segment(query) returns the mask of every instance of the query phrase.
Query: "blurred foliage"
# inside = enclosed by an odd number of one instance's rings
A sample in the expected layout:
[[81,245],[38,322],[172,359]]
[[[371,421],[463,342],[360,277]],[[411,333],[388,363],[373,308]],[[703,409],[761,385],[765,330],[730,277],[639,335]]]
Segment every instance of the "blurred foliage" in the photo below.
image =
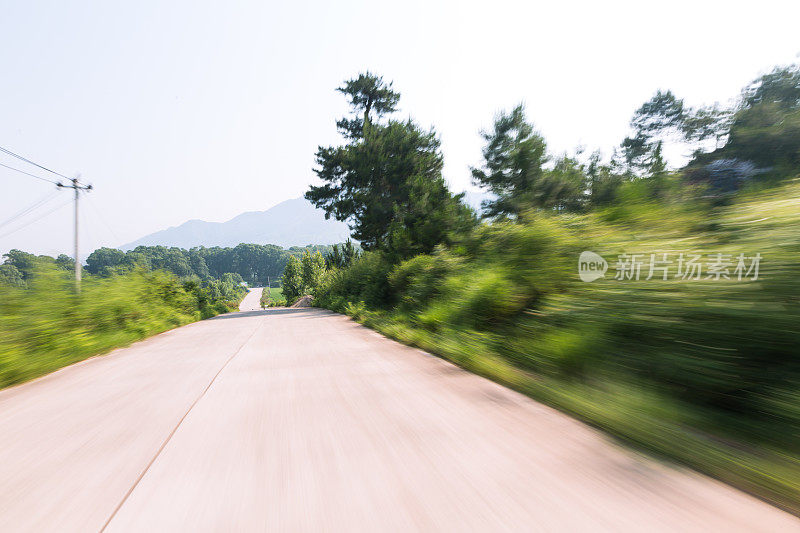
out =
[[[442,225],[449,212],[440,206],[415,203],[438,225],[449,228],[414,246],[414,239],[399,247],[375,245],[346,265],[331,260],[315,288],[315,304],[343,312],[395,338],[449,358],[456,363],[557,406],[628,441],[677,459],[800,513],[800,507],[800,261],[800,66],[779,67],[748,85],[734,104],[691,108],[669,91],[660,90],[633,113],[630,134],[608,161],[599,153],[552,156],[520,106],[497,115],[492,130],[484,133],[483,163],[472,171],[474,182],[491,193],[481,225]],[[379,158],[369,150],[369,106],[362,121],[344,121],[351,145],[319,152],[320,176],[333,184],[307,193],[338,216],[372,213],[377,228],[391,219],[385,190],[417,175],[411,170],[387,183],[382,162],[408,157],[399,144],[383,143]],[[599,253],[613,264],[619,254],[695,253],[762,256],[759,280],[653,279],[647,281],[579,280],[576,264],[583,249]],[[663,156],[665,144],[678,142],[694,154],[687,167],[670,171]],[[416,148],[432,164],[440,160],[438,142]]]
[[29,380],[75,362],[186,323],[233,310],[244,292],[239,276],[228,274],[205,285],[193,280],[182,282],[172,274],[161,271],[134,270],[123,275],[115,275],[105,278],[89,275],[84,278],[80,293],[76,292],[72,273],[58,267],[55,261],[33,259],[12,253],[3,267],[16,268],[7,261],[18,263],[20,259],[32,261],[26,267],[25,284],[0,283],[0,388]]
[[[800,406],[797,385],[800,380],[800,218],[800,177],[778,188],[746,190],[723,206],[676,177],[664,178],[662,195],[655,198],[646,182],[623,183],[617,194],[622,201],[584,214],[523,213],[524,224],[501,221],[483,225],[450,246],[395,264],[382,254],[368,251],[348,268],[333,271],[318,292],[316,304],[349,314],[395,338],[450,358],[454,362],[545,400],[636,444],[676,458],[795,510],[800,509]],[[577,278],[577,258],[582,250],[593,250],[612,263],[620,253],[692,252],[763,255],[758,281],[665,280],[615,281],[611,270],[605,279],[585,284]]]

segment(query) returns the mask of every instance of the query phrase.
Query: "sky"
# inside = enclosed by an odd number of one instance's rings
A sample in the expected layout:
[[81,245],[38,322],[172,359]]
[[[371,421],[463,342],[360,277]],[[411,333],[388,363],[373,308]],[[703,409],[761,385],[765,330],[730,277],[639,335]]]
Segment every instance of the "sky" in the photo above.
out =
[[[583,2],[429,1],[384,2],[343,0],[334,2],[193,1],[4,1],[0,26],[0,145],[67,176],[77,175],[95,188],[81,199],[81,255],[101,246],[118,246],[155,231],[193,219],[224,221],[246,211],[264,210],[284,200],[300,196],[317,179],[313,171],[316,147],[340,143],[334,121],[348,112],[344,97],[333,89],[366,69],[381,75],[402,95],[399,115],[436,128],[442,139],[446,178],[454,192],[472,188],[469,167],[480,163],[482,141],[478,131],[489,128],[496,113],[521,101],[554,155],[582,147],[609,152],[626,136],[631,113],[658,89],[670,89],[692,106],[732,100],[747,83],[776,66],[800,62],[800,1]],[[0,254],[12,248],[53,255],[72,252],[72,215],[69,193],[42,181],[0,167]],[[48,178],[47,173],[0,153],[0,162]],[[48,195],[53,196],[28,215],[3,226],[4,221]]]

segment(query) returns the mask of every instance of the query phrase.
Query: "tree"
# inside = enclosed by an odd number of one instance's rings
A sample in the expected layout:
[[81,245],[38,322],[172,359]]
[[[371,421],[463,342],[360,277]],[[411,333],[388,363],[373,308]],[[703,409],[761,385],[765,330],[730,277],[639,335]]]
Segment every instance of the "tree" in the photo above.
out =
[[792,65],[784,67],[776,67],[772,72],[761,77],[750,84],[743,90],[741,108],[751,108],[762,103],[774,103],[786,110],[792,110],[800,108],[800,65]]
[[320,252],[310,253],[306,252],[301,259],[301,265],[303,292],[314,294],[325,271],[325,260]]
[[300,260],[293,256],[286,263],[281,280],[282,291],[287,301],[290,305],[302,296],[304,292],[303,279],[303,268]]
[[[716,104],[695,109],[685,105],[683,100],[678,98],[670,91],[658,90],[654,96],[637,109],[632,118],[630,124],[634,134],[624,139],[621,145],[629,170],[652,177],[651,167],[654,159],[659,159],[663,162],[662,154],[663,142],[672,138],[690,144],[697,144],[713,137],[717,148],[728,133],[732,114],[731,110],[722,108]],[[665,165],[659,172],[667,170]]]
[[125,253],[118,249],[103,247],[93,251],[87,258],[86,263],[86,271],[92,274],[103,276],[107,276],[114,272],[116,268],[123,264],[125,257]]
[[581,208],[585,200],[584,193],[586,178],[583,166],[576,158],[565,155],[555,161],[553,169],[545,172],[533,192],[534,206],[552,209],[559,211],[575,211]]
[[358,251],[349,238],[346,242],[340,245],[333,245],[330,250],[325,256],[325,260],[326,268],[330,269],[347,268],[358,255]]
[[487,188],[497,197],[494,201],[484,201],[484,217],[499,217],[506,216],[517,217],[530,206],[537,206],[537,188],[544,175],[543,165],[547,160],[545,141],[526,120],[523,104],[519,104],[509,113],[501,112],[495,119],[493,131],[480,133],[486,144],[482,151],[484,160],[483,168],[471,168],[474,182],[479,186]]
[[0,284],[9,285],[13,287],[25,287],[26,283],[21,272],[13,264],[5,263],[0,266]]
[[588,201],[591,206],[603,206],[612,204],[617,198],[617,192],[624,180],[624,176],[620,172],[623,166],[615,160],[617,153],[613,155],[609,164],[602,164],[602,156],[600,152],[596,152],[591,155],[586,171],[586,188],[588,191]]
[[311,187],[304,197],[326,212],[326,217],[349,222],[353,237],[359,241],[365,250],[382,250],[402,258],[432,250],[437,244],[448,242],[452,234],[471,224],[470,210],[460,202],[460,197],[450,193],[441,174],[443,163],[439,140],[433,130],[424,131],[411,120],[402,121],[390,120],[384,124],[377,122],[384,115],[394,111],[400,97],[382,79],[370,74],[364,74],[345,83],[339,90],[349,97],[354,117],[340,120],[337,124],[341,133],[350,142],[342,146],[319,148],[316,155],[317,167],[314,171],[325,184]]
[[343,254],[340,250],[338,245],[334,245],[329,253],[325,255],[325,262],[326,268],[331,269],[344,268],[344,258]]
[[346,138],[353,139],[366,137],[366,130],[371,124],[371,111],[378,117],[395,112],[400,95],[392,90],[392,82],[385,83],[381,77],[365,72],[354,79],[348,80],[337,91],[343,93],[348,99],[355,118],[343,118],[337,121],[337,128]]
[[32,275],[38,261],[36,255],[16,249],[13,249],[2,256],[5,258],[4,264],[13,266],[20,274],[23,280],[29,280]]
[[743,90],[739,108],[733,116],[728,141],[723,151],[724,157],[751,161],[766,169],[771,169],[779,175],[790,175],[796,173],[800,167],[800,66],[792,65],[787,67],[780,67],[754,81]]
[[628,168],[632,171],[644,172],[648,170],[655,155],[654,152],[658,149],[660,159],[661,143],[670,133],[677,133],[682,135],[687,110],[684,105],[683,100],[676,98],[672,92],[658,90],[655,95],[636,110],[630,122],[631,127],[634,131],[634,135],[623,140],[621,145]]
[[75,266],[75,260],[71,257],[64,254],[60,254],[55,261],[56,266],[61,269],[70,271],[74,270]]
[[702,107],[692,111],[684,117],[681,127],[681,131],[684,137],[687,142],[700,142],[710,138],[715,139],[715,149],[720,148],[723,143],[724,139],[728,136],[732,122],[733,114],[732,110],[721,108],[718,103],[713,105]]
[[736,113],[730,133],[730,137],[723,152],[729,157],[752,161],[766,168],[774,168],[784,174],[793,174],[800,168],[800,109],[788,110],[776,102],[762,102],[752,107],[743,109]]

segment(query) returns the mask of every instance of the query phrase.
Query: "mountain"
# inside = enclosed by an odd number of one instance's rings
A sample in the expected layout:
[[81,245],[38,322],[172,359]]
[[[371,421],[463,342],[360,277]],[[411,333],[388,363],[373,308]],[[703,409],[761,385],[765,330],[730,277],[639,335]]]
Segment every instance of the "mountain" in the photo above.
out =
[[[323,211],[315,207],[302,197],[282,202],[265,211],[246,212],[226,222],[209,222],[201,220],[190,220],[180,225],[153,233],[119,247],[125,252],[141,245],[150,246],[158,245],[173,246],[187,249],[197,246],[214,247],[232,247],[241,243],[274,244],[287,248],[291,246],[304,246],[310,244],[333,244],[345,241],[351,235],[347,224],[332,219],[325,220]],[[480,212],[481,201],[493,198],[489,193],[466,191],[464,202]]]
[[346,224],[335,220],[325,220],[323,211],[316,208],[303,197],[282,202],[265,211],[247,212],[223,223],[191,220],[180,225],[156,232],[124,245],[120,249],[129,250],[141,245],[151,246],[156,245],[173,246],[187,249],[197,246],[214,247],[212,246],[233,247],[240,243],[273,244],[285,247],[313,244],[332,244],[345,241],[351,232]]

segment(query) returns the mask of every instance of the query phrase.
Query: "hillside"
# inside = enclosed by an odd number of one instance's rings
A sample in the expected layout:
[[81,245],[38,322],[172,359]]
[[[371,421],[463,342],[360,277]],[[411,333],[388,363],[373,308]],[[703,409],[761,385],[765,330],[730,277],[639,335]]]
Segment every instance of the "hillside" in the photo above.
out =
[[346,224],[335,220],[325,220],[323,211],[317,209],[302,197],[282,202],[267,210],[243,213],[226,222],[209,222],[201,220],[190,220],[180,225],[150,234],[119,247],[123,250],[129,250],[141,245],[152,246],[157,245],[174,246],[188,249],[197,246],[235,246],[240,243],[275,244],[283,247],[302,246],[312,243],[317,244],[333,244],[346,240],[350,233]]

